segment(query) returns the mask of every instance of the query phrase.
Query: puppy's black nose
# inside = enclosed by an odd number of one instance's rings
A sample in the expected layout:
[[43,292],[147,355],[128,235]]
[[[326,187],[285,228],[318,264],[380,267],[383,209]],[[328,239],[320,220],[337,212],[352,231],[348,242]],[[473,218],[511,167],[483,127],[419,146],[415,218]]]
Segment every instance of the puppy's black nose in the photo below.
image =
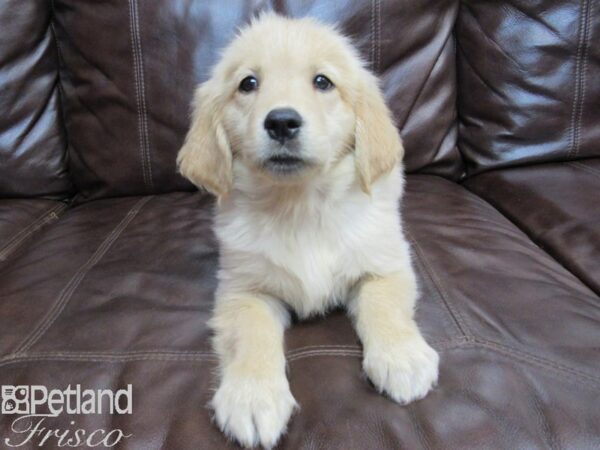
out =
[[296,110],[289,108],[279,108],[269,112],[264,122],[264,127],[271,139],[277,140],[280,144],[284,144],[286,140],[289,140],[295,138],[299,132],[302,122],[302,118]]

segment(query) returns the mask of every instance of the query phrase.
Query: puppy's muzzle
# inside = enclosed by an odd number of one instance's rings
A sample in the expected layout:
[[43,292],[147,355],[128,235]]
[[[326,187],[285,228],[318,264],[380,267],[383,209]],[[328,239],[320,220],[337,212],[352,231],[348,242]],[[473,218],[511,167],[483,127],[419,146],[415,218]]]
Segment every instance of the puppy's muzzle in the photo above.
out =
[[268,156],[263,162],[263,167],[268,170],[271,174],[278,176],[288,176],[301,172],[312,163],[302,155],[301,147],[296,139],[299,133],[303,122],[302,118],[298,112],[291,108],[278,108],[270,111],[265,119],[264,124],[265,130],[271,139],[279,143],[280,147],[271,149]]
[[296,110],[289,108],[278,108],[269,112],[264,122],[264,127],[270,138],[279,142],[282,146],[288,141],[294,139],[299,133],[302,123],[302,118]]

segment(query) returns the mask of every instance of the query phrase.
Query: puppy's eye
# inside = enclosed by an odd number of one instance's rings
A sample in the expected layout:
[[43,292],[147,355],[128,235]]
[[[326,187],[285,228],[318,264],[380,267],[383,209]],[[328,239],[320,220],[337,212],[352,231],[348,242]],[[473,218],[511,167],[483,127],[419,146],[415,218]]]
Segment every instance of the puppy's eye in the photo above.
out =
[[238,90],[246,93],[254,91],[258,89],[258,84],[259,86],[258,80],[253,76],[246,76],[240,83]]
[[334,85],[327,77],[321,74],[317,74],[313,80],[313,84],[317,90],[326,91],[331,89],[335,86]]

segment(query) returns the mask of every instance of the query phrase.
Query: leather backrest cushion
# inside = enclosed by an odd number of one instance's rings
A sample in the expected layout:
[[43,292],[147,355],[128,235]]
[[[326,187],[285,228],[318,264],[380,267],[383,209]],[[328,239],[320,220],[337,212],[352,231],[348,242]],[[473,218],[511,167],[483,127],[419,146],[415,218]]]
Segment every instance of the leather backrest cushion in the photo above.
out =
[[29,197],[36,196],[63,197],[69,195],[71,184],[68,177],[66,145],[61,117],[58,83],[57,52],[51,26],[50,2],[35,0],[3,0],[0,6],[0,197]]
[[465,158],[469,174],[492,168],[536,162],[568,160],[600,155],[600,4],[591,0],[543,0],[534,2],[526,0],[466,0],[461,5],[456,31],[457,43],[459,91],[459,147]]
[[416,2],[409,0],[333,0],[254,2],[239,0],[111,0],[88,2],[77,0],[54,0],[55,22],[62,60],[61,74],[64,90],[72,172],[77,186],[87,197],[164,192],[192,187],[176,173],[175,158],[189,126],[189,107],[196,84],[206,79],[222,48],[235,34],[237,28],[262,9],[272,9],[291,16],[316,16],[325,21],[339,23],[344,31],[353,38],[365,56],[382,76],[384,89],[404,138],[407,151],[406,161],[409,171],[421,170],[456,178],[463,172],[456,144],[455,78],[452,30],[458,8],[456,0],[431,0]]

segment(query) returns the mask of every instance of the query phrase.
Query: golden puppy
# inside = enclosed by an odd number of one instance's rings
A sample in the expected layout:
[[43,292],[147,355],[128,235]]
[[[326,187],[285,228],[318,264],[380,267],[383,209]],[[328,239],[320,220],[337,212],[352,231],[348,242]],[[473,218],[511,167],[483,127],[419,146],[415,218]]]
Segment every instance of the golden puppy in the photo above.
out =
[[246,446],[275,446],[296,406],[285,374],[284,335],[291,308],[302,318],[323,313],[337,305],[346,304],[364,348],[363,368],[377,389],[401,404],[424,397],[438,379],[438,355],[424,340],[413,318],[418,289],[398,212],[403,186],[401,159],[404,150],[374,75],[368,71],[349,41],[332,28],[308,19],[294,20],[267,13],[246,27],[224,52],[210,79],[197,89],[192,125],[177,161],[181,174],[218,197],[215,230],[221,246],[219,281],[213,320],[214,347],[220,358],[220,384],[212,401],[217,423],[224,432]]

